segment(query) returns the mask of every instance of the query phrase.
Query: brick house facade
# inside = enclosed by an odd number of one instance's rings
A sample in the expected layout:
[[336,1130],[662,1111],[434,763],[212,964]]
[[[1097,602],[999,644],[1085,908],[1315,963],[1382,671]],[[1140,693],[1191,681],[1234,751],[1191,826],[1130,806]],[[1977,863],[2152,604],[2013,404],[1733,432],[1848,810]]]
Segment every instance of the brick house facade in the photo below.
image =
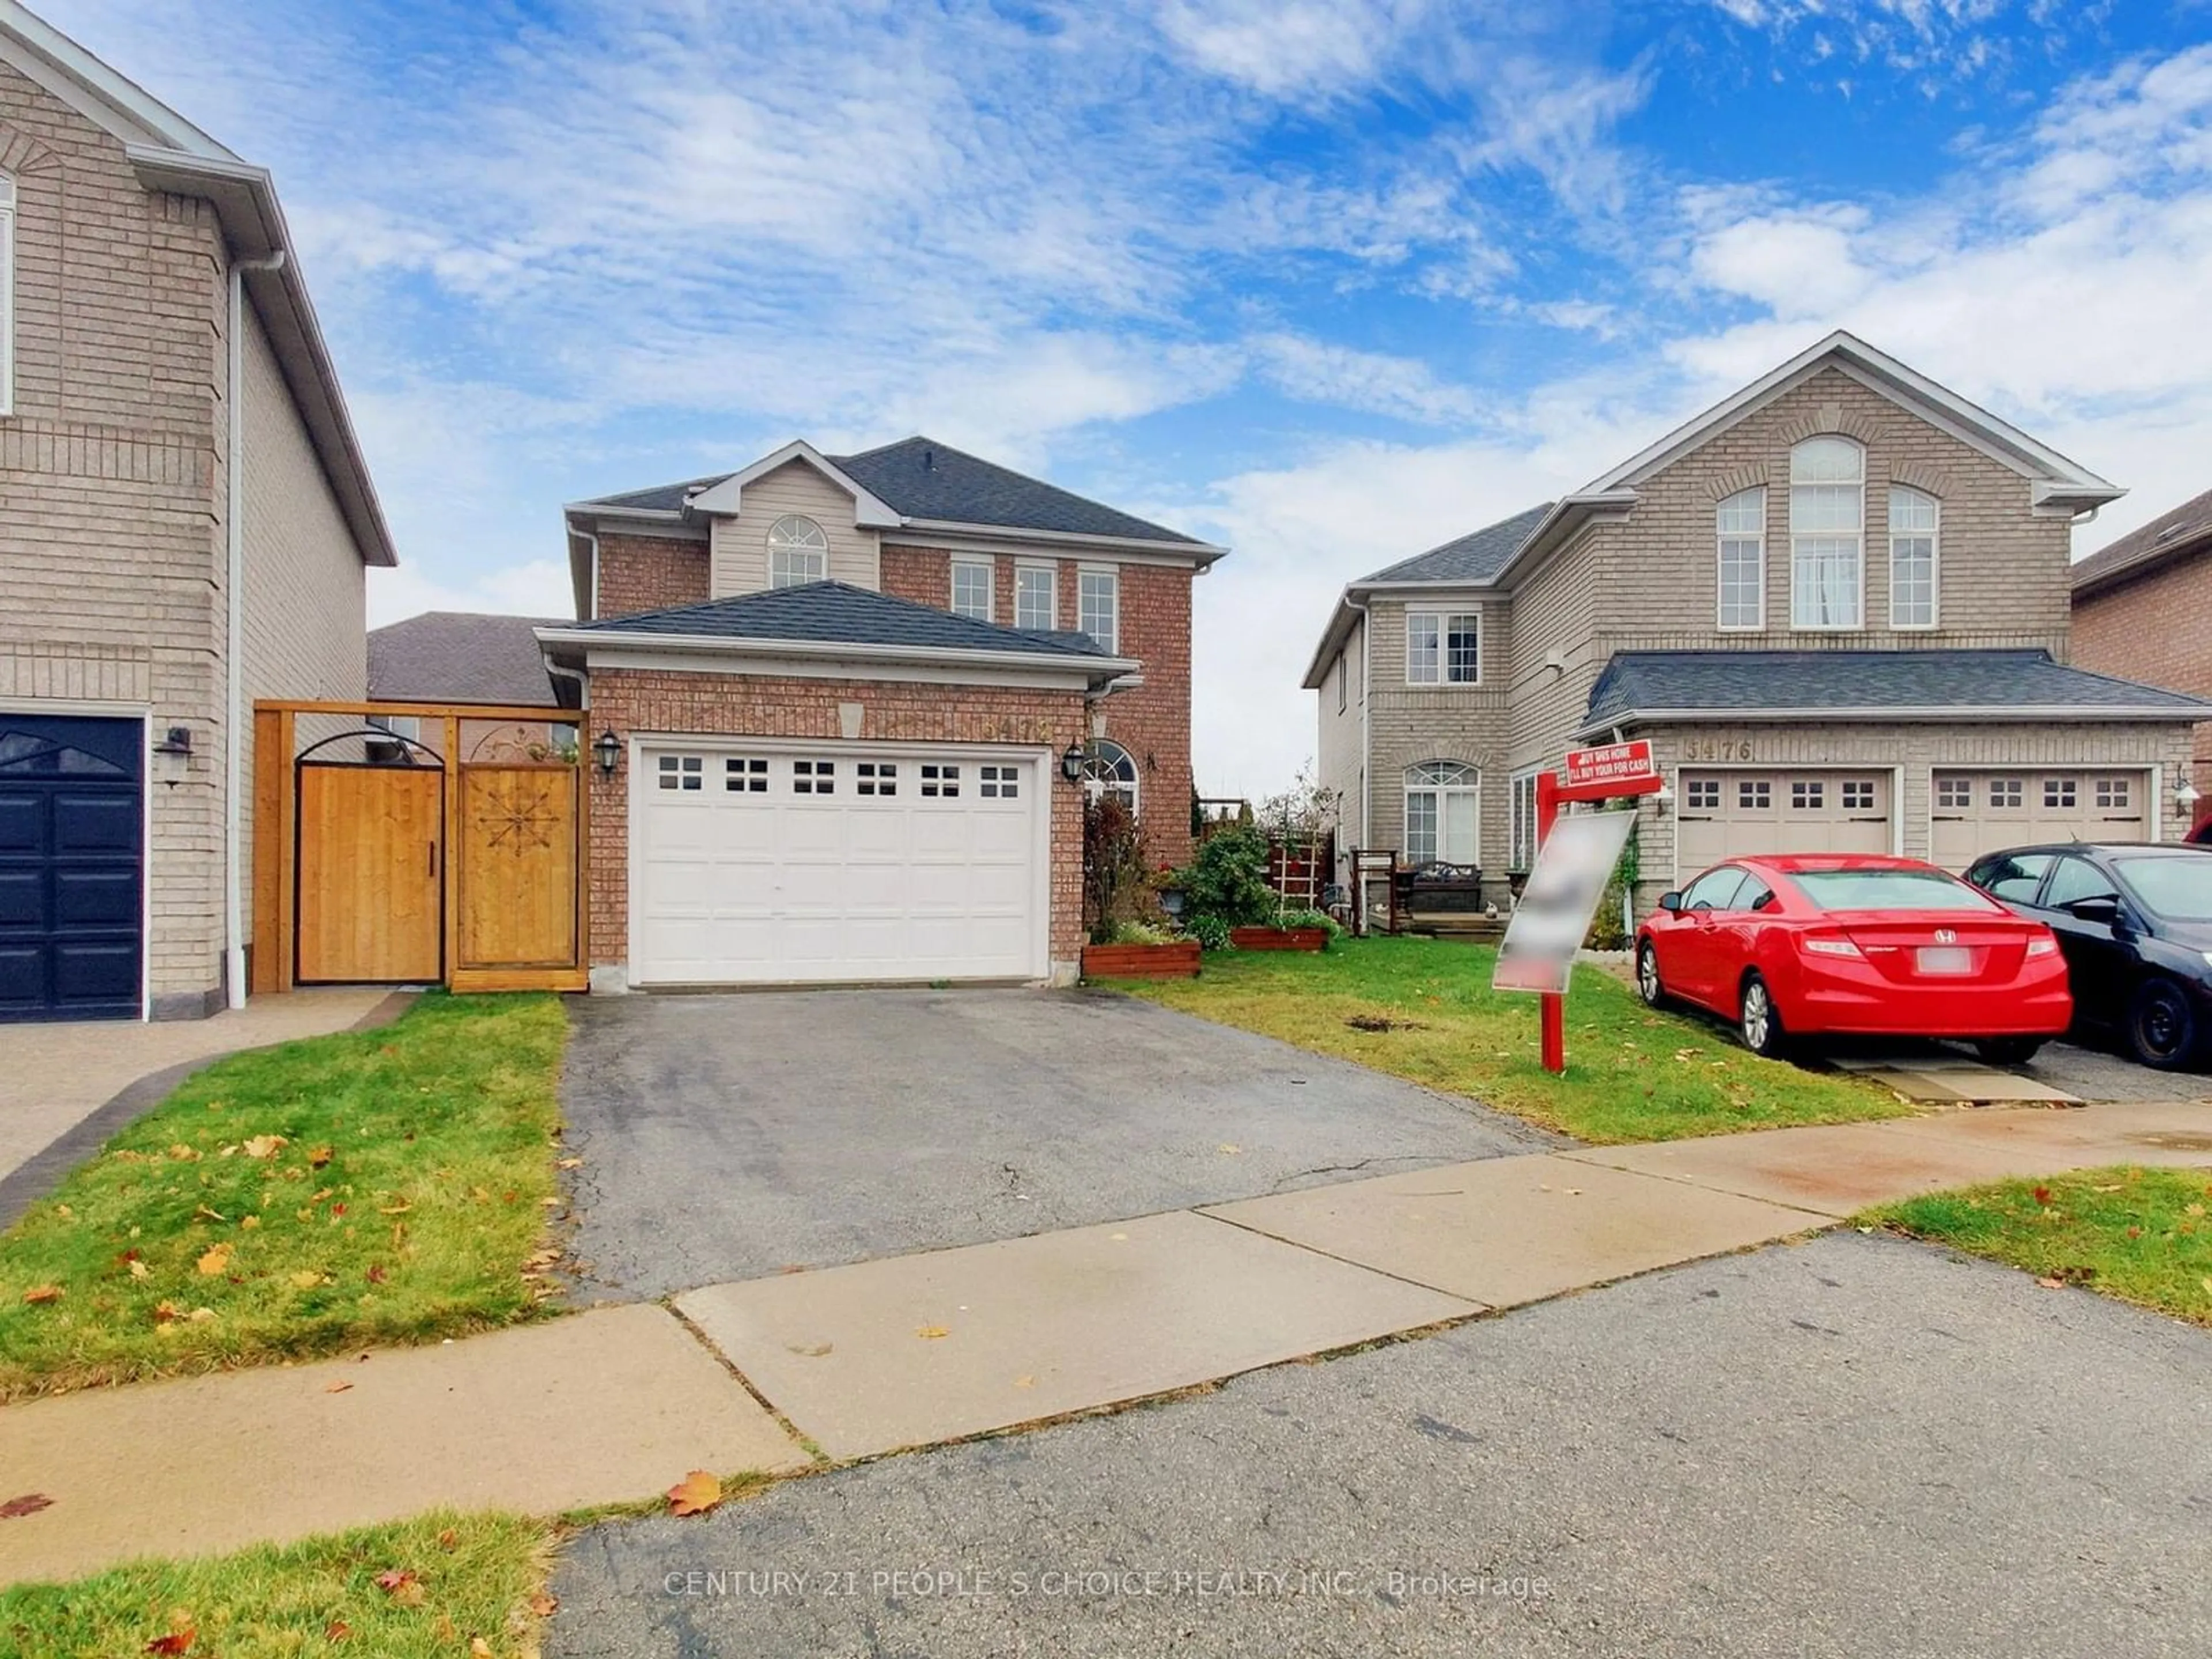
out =
[[241,871],[252,832],[251,701],[257,696],[360,698],[365,684],[365,568],[394,556],[267,177],[29,15],[10,9],[0,20],[9,61],[0,64],[0,258],[13,261],[0,380],[0,732],[20,746],[97,747],[116,802],[136,799],[143,818],[128,837],[82,822],[28,759],[0,781],[11,833],[0,851],[0,874],[18,893],[46,892],[46,864],[93,851],[102,898],[74,909],[53,896],[0,923],[0,1018],[207,1014],[243,993],[242,952],[252,927],[252,885]]
[[[2167,512],[2075,564],[2070,572],[2072,655],[2079,666],[2212,698],[2212,490]],[[2198,824],[2212,817],[2212,721],[2196,726],[2192,752],[2193,785],[2201,797],[2192,815]]]
[[2175,792],[2188,768],[2190,699],[2078,671],[2078,615],[2069,619],[2068,562],[2072,520],[2119,490],[1850,335],[1835,335],[1581,490],[1353,582],[1330,620],[1304,683],[1317,693],[1321,781],[1345,792],[1340,843],[1481,868],[1487,893],[1504,904],[1534,854],[1534,777],[1571,747],[1620,737],[1650,738],[1669,785],[1667,798],[1639,806],[1640,904],[1717,859],[1752,851],[1864,851],[1931,858],[1958,867],[1978,850],[2063,834],[2154,839],[2179,833]]
[[[1106,789],[1135,800],[1150,862],[1165,866],[1190,856],[1191,585],[1224,551],[920,437],[859,456],[830,457],[796,443],[737,474],[577,502],[567,509],[580,625],[540,634],[555,658],[588,674],[591,737],[611,732],[627,746],[617,771],[594,774],[591,796],[591,961],[598,989],[674,982],[816,982],[835,978],[1072,978],[1081,947],[1083,797]],[[1036,959],[1015,973],[964,963],[957,942],[913,950],[908,969],[856,942],[872,935],[921,939],[933,875],[902,837],[1011,836],[1005,803],[1018,788],[1038,816]],[[914,897],[796,897],[814,866],[841,858],[899,867]],[[761,800],[689,801],[680,781],[694,760],[700,776],[758,760]],[[700,882],[728,885],[696,922],[679,879],[655,871],[685,860]],[[750,936],[783,938],[743,961],[717,959],[711,941]],[[715,872],[755,836],[776,841],[742,877]],[[965,792],[957,811],[923,779],[955,767]],[[813,796],[819,768],[835,768],[836,807]],[[1086,775],[1079,787],[1060,775],[1079,759]],[[659,799],[663,763],[679,785]],[[772,890],[782,908],[752,902]]]

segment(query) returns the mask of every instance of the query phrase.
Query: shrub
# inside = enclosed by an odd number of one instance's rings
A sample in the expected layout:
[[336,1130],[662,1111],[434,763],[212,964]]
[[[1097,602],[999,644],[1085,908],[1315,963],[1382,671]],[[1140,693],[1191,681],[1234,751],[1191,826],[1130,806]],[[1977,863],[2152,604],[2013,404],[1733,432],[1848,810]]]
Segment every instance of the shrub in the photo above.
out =
[[1233,949],[1231,935],[1231,925],[1218,916],[1206,915],[1189,918],[1184,926],[1188,936],[1196,940],[1205,951],[1218,951]]
[[1134,920],[1123,920],[1101,930],[1107,937],[1092,939],[1095,944],[1116,945],[1162,945],[1177,942],[1176,935],[1167,927],[1155,923]]
[[1277,925],[1287,929],[1318,928],[1327,933],[1332,944],[1343,935],[1344,928],[1335,917],[1316,908],[1286,911],[1280,917]]
[[1157,896],[1145,856],[1141,825],[1125,801],[1109,793],[1085,802],[1084,825],[1084,905],[1086,932],[1092,943],[1110,943],[1113,932],[1121,924],[1147,920],[1158,914]]
[[1218,830],[1201,845],[1189,866],[1176,873],[1175,883],[1185,895],[1185,915],[1193,924],[1201,918],[1217,919],[1229,927],[1265,925],[1274,920],[1280,901],[1267,880],[1268,842],[1264,832],[1248,823]]

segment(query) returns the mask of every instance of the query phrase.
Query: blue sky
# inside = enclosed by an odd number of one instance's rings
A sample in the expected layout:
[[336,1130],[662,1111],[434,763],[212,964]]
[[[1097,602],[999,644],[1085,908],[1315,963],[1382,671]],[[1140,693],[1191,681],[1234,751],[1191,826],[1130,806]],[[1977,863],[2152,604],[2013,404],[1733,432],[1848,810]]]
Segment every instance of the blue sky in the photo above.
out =
[[1314,708],[1296,682],[1345,580],[1578,484],[1834,326],[1848,326],[2135,491],[2078,535],[2081,552],[2212,484],[2212,12],[2205,0],[1341,0],[743,4],[703,0],[45,0],[49,18],[247,156],[274,167],[405,562],[372,587],[375,620],[436,608],[564,611],[562,501],[738,466],[796,435],[833,451],[923,431],[1236,549],[1200,586],[1196,761],[1206,793],[1271,793],[1312,752]]

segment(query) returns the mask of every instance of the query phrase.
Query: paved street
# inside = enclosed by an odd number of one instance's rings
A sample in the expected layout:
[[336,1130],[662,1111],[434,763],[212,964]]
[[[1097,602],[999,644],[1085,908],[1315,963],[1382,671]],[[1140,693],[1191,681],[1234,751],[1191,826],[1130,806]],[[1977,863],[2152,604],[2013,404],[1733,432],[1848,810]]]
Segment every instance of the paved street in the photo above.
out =
[[961,991],[632,998],[579,1001],[562,1091],[580,1229],[584,1299],[652,1297],[701,1285],[902,1252],[1000,1239],[1404,1169],[1542,1149],[1564,1143],[1511,1118],[1370,1071],[1125,998],[1072,993]]
[[[2203,1333],[2082,1292],[2042,1291],[2027,1276],[1900,1242],[1848,1233],[1674,1270],[1327,1364],[1259,1372],[1205,1396],[873,1463],[789,1484],[699,1522],[629,1521],[592,1528],[565,1554],[548,1659],[626,1659],[691,1654],[1008,1656],[1569,1654],[1895,1656],[2198,1655],[2212,1645],[2212,1346]],[[1288,1574],[1202,1586],[1175,1574]]]

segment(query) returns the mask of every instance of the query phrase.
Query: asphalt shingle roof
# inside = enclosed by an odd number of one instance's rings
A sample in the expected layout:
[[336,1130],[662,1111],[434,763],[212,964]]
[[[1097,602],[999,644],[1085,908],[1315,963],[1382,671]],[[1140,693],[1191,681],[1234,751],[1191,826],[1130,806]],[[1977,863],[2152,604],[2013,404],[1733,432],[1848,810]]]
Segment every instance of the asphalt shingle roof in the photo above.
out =
[[1371,574],[1358,584],[1430,580],[1489,581],[1500,570],[1533,532],[1553,504],[1548,501]]
[[857,646],[906,647],[1067,656],[1073,659],[1111,658],[1096,641],[1081,633],[1012,629],[842,582],[820,581],[580,624],[583,631],[813,642]]
[[[1201,545],[1196,539],[919,435],[857,454],[824,458],[905,518]],[[678,510],[690,495],[731,475],[722,475],[594,498],[582,506]]]
[[2139,567],[2149,568],[2212,545],[2212,490],[2208,490],[2120,538],[2072,566],[2070,578],[2075,591],[2097,586]]
[[1726,712],[1757,709],[1802,709],[1816,717],[1838,709],[1914,710],[1937,708],[2079,708],[2088,717],[2101,710],[2172,709],[2178,719],[2212,714],[2212,702],[2060,665],[2042,649],[1997,650],[1800,651],[1723,651],[1616,653],[1591,690],[1587,725],[1599,726],[1660,710]]
[[372,701],[476,702],[524,707],[556,707],[556,696],[533,631],[538,626],[562,625],[564,620],[477,613],[429,612],[373,630],[368,635],[368,693]]

